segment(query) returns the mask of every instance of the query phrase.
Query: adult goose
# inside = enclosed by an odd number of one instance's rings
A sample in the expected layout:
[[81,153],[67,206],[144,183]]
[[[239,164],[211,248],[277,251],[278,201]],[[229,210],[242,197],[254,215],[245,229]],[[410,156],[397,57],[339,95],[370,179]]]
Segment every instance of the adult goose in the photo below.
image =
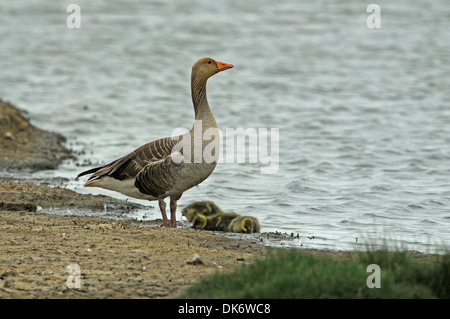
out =
[[[84,185],[86,187],[98,187],[119,192],[134,198],[149,200],[158,200],[164,227],[176,227],[176,214],[177,202],[185,191],[202,182],[212,173],[217,163],[219,152],[219,134],[216,122],[209,106],[206,94],[206,85],[208,78],[219,72],[232,68],[232,64],[215,61],[211,58],[201,58],[193,65],[191,75],[191,93],[195,116],[194,125],[190,131],[177,137],[167,137],[145,144],[134,151],[106,165],[85,171],[78,175],[77,179],[83,175],[92,174]],[[169,221],[166,214],[166,204],[164,199],[170,197],[170,208],[171,220]],[[203,154],[210,154],[209,158]]]

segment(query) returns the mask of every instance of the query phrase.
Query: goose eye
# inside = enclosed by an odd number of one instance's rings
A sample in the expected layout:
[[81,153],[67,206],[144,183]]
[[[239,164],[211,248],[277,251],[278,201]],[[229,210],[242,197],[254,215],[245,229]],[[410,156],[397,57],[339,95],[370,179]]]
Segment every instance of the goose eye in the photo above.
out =
[[211,64],[213,62],[210,60],[209,59],[208,64]]

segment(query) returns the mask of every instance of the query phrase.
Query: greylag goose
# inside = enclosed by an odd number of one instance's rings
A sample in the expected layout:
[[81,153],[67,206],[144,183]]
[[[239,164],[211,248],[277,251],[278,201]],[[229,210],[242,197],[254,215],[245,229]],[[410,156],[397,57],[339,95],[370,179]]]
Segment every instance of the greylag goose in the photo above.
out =
[[195,216],[199,214],[206,216],[214,215],[218,213],[222,213],[222,210],[214,203],[210,201],[200,201],[198,202],[194,202],[183,208],[182,212],[182,216],[186,217],[188,221],[192,222]]
[[232,232],[241,233],[259,233],[261,230],[260,225],[258,221],[255,217],[247,216],[238,216],[238,217],[232,220],[229,226],[228,231]]
[[192,221],[194,228],[215,231],[228,231],[230,224],[233,220],[239,216],[239,215],[233,212],[226,213],[220,213],[213,215],[209,216],[205,216],[201,214],[196,215]]
[[[92,174],[84,185],[86,187],[98,187],[119,192],[130,197],[152,201],[158,200],[164,227],[176,227],[176,214],[177,202],[185,191],[202,182],[212,173],[217,163],[219,152],[219,134],[216,122],[209,106],[206,94],[206,85],[208,78],[219,72],[232,68],[232,64],[215,61],[211,58],[201,58],[193,65],[191,75],[191,94],[195,115],[194,127],[188,132],[177,137],[167,137],[145,144],[134,151],[106,165],[94,168],[78,174],[77,179],[83,175]],[[170,197],[170,208],[171,220],[169,221],[166,214],[166,204],[164,199]],[[213,145],[214,155],[212,159],[203,157],[208,148],[211,154],[211,142]],[[213,141],[204,139],[203,135],[208,130],[207,134],[210,138],[215,137]],[[198,141],[198,131],[201,127],[201,142]],[[200,157],[198,150],[201,144],[201,152]]]

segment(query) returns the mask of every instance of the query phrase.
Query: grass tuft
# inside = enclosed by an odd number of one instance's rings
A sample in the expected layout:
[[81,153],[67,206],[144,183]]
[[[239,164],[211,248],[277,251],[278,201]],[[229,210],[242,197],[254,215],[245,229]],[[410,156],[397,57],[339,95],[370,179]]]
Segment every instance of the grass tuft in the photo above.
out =
[[[217,273],[205,278],[185,291],[181,298],[218,298],[234,299],[260,298],[279,299],[302,298],[450,298],[450,254],[432,256],[434,260],[425,262],[412,257],[406,251],[400,252],[390,252],[386,250],[359,252],[348,259],[318,256],[293,249],[284,251],[272,252],[267,256],[229,273]],[[366,271],[369,264],[377,264],[380,268],[380,280],[381,288],[368,288],[366,281],[372,273]]]

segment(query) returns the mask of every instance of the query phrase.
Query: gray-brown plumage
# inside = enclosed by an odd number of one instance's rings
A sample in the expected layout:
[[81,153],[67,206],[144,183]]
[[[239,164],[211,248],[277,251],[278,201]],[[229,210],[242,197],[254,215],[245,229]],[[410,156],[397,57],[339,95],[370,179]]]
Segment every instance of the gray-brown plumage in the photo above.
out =
[[[99,187],[119,192],[134,198],[152,200],[158,200],[164,226],[176,227],[176,212],[177,202],[185,191],[205,180],[213,171],[216,165],[219,152],[219,133],[217,125],[208,103],[206,93],[206,83],[209,77],[219,72],[233,67],[233,65],[216,61],[210,58],[202,58],[193,65],[191,76],[191,92],[195,115],[195,122],[193,128],[188,132],[177,137],[168,137],[151,142],[140,147],[131,153],[106,165],[88,170],[78,175],[77,179],[83,175],[92,174],[84,185],[86,187]],[[170,197],[171,219],[169,223],[166,213],[166,205],[164,198]],[[213,140],[201,138],[206,131]],[[206,152],[214,148],[214,155]],[[200,134],[201,145],[197,142]]]
[[188,221],[192,222],[195,216],[199,214],[206,216],[216,215],[214,214],[222,213],[222,210],[214,203],[210,201],[197,201],[199,202],[194,202],[183,208],[182,212],[182,216],[186,217]]
[[221,212],[210,216],[205,216],[201,214],[197,214],[192,221],[194,228],[215,231],[228,231],[230,224],[233,220],[239,216],[237,213],[231,212],[225,213]]
[[240,233],[259,233],[261,230],[260,225],[258,221],[255,217],[247,216],[239,216],[235,218],[230,222],[229,227],[227,231],[231,232]]

